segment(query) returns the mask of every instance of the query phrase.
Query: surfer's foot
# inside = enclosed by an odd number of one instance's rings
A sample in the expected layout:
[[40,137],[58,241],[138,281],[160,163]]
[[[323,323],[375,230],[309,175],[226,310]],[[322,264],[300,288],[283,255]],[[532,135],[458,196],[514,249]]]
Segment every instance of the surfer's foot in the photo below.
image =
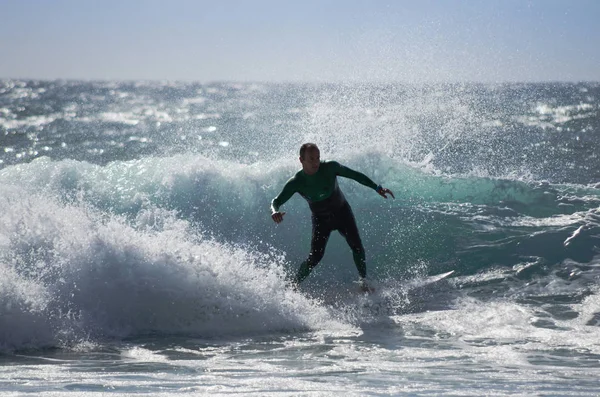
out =
[[367,292],[369,293],[374,292],[374,290],[367,282],[365,278],[360,278],[358,282],[360,288],[363,292]]

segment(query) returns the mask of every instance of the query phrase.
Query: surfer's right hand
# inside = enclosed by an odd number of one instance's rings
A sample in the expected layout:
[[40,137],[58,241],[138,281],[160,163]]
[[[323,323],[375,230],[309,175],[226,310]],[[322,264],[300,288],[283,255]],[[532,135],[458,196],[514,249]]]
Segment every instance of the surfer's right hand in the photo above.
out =
[[272,214],[272,218],[274,222],[278,224],[283,221],[283,217],[285,214],[285,212],[273,212]]

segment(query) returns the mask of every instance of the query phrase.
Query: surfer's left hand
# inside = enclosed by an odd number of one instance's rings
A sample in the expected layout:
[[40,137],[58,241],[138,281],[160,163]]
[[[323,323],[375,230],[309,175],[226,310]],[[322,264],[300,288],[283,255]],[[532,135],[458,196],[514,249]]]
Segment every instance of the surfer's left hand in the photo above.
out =
[[391,195],[391,197],[395,199],[395,197],[392,191],[386,188],[379,186],[377,190],[377,193],[381,195],[383,197],[387,199],[388,197],[385,195],[387,194]]

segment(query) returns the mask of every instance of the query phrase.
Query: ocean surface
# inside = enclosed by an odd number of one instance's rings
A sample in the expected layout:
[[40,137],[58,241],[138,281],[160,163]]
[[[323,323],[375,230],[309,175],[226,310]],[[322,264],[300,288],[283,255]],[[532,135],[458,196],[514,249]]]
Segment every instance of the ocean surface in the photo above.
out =
[[[510,395],[579,396],[600,394],[600,83],[478,84],[304,84],[40,81],[0,80],[0,395],[230,395],[257,396]],[[350,250],[337,232],[331,237],[324,259],[297,292],[286,282],[309,252],[311,211],[298,194],[285,204],[286,219],[278,226],[270,218],[269,203],[299,166],[298,149],[303,142],[316,142],[324,159],[337,160],[393,190],[397,198],[386,200],[354,181],[340,178],[340,185],[353,208],[367,254],[368,272],[375,293],[361,294]],[[453,276],[429,285],[426,277],[454,270]]]

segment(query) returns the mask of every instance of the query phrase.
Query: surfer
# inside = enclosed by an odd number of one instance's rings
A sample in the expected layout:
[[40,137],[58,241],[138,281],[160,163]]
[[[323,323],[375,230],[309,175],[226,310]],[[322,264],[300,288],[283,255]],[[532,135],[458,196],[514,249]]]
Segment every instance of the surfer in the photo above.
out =
[[368,289],[366,282],[366,266],[365,253],[352,210],[338,185],[337,176],[349,178],[375,190],[378,194],[387,199],[387,194],[394,198],[394,194],[390,190],[378,185],[365,175],[340,164],[335,161],[320,161],[320,151],[315,143],[306,143],[301,146],[299,159],[303,168],[287,181],[279,195],[271,201],[272,220],[278,224],[283,221],[285,212],[280,212],[280,208],[296,192],[306,199],[312,212],[312,232],[311,249],[307,259],[300,266],[293,282],[297,286],[306,278],[322,259],[329,236],[333,230],[337,230],[345,238],[353,253],[353,258],[360,277],[359,282],[362,289]]

